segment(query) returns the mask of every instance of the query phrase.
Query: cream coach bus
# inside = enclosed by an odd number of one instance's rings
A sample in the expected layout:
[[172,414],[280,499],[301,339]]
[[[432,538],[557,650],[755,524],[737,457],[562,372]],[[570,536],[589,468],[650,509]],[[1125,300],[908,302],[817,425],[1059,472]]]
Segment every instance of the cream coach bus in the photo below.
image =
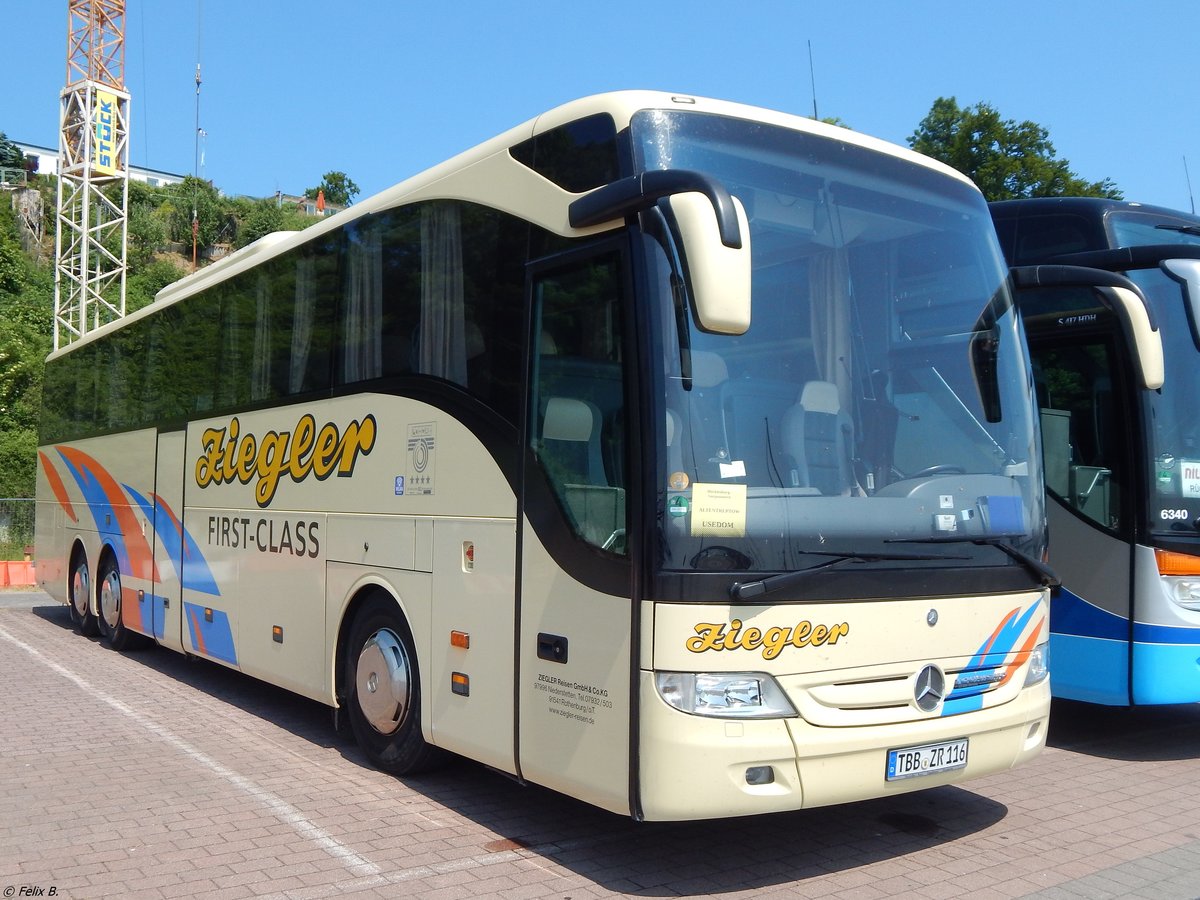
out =
[[986,202],[964,177],[900,148],[806,119],[707,99],[639,92],[597,96],[560,107],[301,233],[275,234],[162,291],[154,304],[53,354],[47,364],[39,476],[38,573],[44,588],[69,606],[77,628],[125,649],[150,640],[284,687],[338,709],[375,765],[403,775],[429,766],[446,750],[618,813],[649,820],[732,816],[842,802],[960,781],[1023,763],[1044,746],[1049,705],[1043,486],[1028,359]]

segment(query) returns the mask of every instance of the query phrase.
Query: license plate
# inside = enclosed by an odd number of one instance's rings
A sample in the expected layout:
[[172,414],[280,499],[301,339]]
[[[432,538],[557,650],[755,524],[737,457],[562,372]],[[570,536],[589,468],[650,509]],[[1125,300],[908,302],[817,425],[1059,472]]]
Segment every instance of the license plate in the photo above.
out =
[[963,768],[967,765],[968,739],[964,738],[951,741],[915,747],[888,750],[886,781],[892,781]]

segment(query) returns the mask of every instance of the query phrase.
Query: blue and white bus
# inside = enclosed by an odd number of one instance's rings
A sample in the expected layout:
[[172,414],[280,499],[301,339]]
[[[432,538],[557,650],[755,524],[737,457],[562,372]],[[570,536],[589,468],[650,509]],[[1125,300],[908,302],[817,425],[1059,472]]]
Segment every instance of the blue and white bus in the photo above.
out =
[[1092,295],[1062,286],[1023,293],[1020,300],[1033,362],[1043,435],[1052,564],[1064,582],[1051,601],[1051,686],[1054,696],[1111,705],[1169,704],[1200,701],[1200,256],[1200,216],[1121,200],[1056,198],[996,202],[990,205],[1002,246],[1012,265],[1084,265],[1122,274],[1139,286],[1149,303],[1163,343],[1163,384],[1150,390],[1137,375],[1138,362],[1114,315],[1097,308]]

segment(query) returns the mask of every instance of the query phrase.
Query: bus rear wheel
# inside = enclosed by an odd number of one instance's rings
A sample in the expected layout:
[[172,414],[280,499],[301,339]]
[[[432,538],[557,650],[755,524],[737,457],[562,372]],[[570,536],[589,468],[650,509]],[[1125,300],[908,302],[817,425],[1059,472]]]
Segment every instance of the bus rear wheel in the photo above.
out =
[[407,775],[427,770],[437,763],[440,753],[424,740],[421,730],[420,682],[414,643],[409,628],[389,597],[377,595],[368,600],[353,621],[345,659],[348,715],[357,742],[374,765],[393,774]]
[[86,558],[82,552],[76,552],[72,558],[69,589],[69,606],[71,622],[78,633],[85,636],[95,635],[98,629],[96,617],[91,613],[91,585],[90,572]]
[[114,650],[123,651],[138,648],[145,641],[143,636],[125,627],[122,618],[122,590],[119,570],[111,557],[101,564],[97,623],[100,632]]

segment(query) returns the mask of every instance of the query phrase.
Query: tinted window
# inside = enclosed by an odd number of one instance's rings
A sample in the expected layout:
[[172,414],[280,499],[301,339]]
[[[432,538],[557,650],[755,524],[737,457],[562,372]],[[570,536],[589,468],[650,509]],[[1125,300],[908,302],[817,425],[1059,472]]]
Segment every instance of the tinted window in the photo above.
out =
[[[367,217],[170,306],[99,341],[78,347],[46,368],[43,438],[45,442],[155,424],[178,425],[192,417],[240,410],[329,391],[331,384],[350,385],[409,375],[429,375],[460,386],[515,424],[519,421],[524,323],[524,269],[531,241],[530,227],[520,219],[484,207],[456,201],[431,201]],[[538,230],[537,246],[553,242]]]
[[566,190],[578,193],[612,182],[619,177],[619,167],[615,123],[609,114],[597,114],[548,131],[512,148],[511,153],[517,160]]

